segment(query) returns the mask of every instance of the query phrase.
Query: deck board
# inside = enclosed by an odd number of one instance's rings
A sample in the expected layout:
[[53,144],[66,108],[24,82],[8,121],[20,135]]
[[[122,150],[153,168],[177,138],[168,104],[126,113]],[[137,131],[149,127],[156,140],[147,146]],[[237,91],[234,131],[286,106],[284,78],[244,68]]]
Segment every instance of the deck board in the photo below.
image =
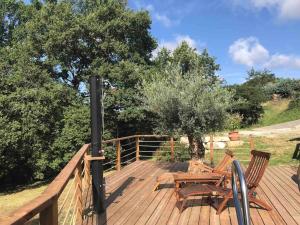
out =
[[[188,202],[188,207],[180,214],[179,210],[176,204],[176,200],[173,187],[171,181],[164,185],[157,191],[152,192],[155,182],[155,177],[165,172],[187,171],[187,163],[157,163],[150,161],[137,161],[125,167],[125,168],[106,177],[106,213],[102,215],[98,218],[90,212],[92,200],[91,195],[91,190],[89,189],[84,196],[84,203],[87,214],[85,217],[84,224],[89,225],[96,225],[97,218],[102,225],[122,224],[131,225],[135,224],[140,225],[149,225],[156,224],[163,225],[167,224],[174,225],[189,225],[193,224],[210,225],[237,225],[236,213],[232,203],[230,203],[220,216],[216,215],[216,211],[209,203],[206,197],[197,197],[191,198]],[[252,206],[250,210],[252,224],[257,225],[269,225],[276,224],[300,225],[300,194],[297,184],[292,178],[296,172],[295,167],[285,166],[279,167],[268,167],[257,191],[258,197],[264,200],[270,204],[273,210],[269,212]]]

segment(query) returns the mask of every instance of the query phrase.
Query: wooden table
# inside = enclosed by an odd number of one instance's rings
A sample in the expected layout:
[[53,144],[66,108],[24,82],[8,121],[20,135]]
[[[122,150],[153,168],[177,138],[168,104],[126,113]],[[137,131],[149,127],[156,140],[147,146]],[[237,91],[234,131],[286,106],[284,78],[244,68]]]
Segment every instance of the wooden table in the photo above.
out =
[[206,173],[208,174],[178,174],[174,175],[175,189],[175,193],[177,194],[180,188],[180,185],[184,183],[195,183],[212,184],[216,184],[222,177],[222,175],[218,174]]

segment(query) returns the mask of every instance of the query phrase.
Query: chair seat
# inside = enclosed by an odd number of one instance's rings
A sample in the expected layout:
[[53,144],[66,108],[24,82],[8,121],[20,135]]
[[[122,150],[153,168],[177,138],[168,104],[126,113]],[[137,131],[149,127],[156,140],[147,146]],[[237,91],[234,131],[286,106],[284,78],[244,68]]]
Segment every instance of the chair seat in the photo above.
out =
[[194,182],[199,180],[200,181],[204,180],[213,181],[218,181],[222,176],[221,174],[217,173],[211,173],[195,174],[191,174],[184,173],[180,174],[174,174],[174,181],[177,182]]
[[229,189],[213,185],[209,185],[197,184],[195,185],[190,185],[181,189],[178,191],[178,195],[180,199],[184,199],[190,196],[202,195],[215,196],[222,195],[222,196],[227,194],[230,190]]

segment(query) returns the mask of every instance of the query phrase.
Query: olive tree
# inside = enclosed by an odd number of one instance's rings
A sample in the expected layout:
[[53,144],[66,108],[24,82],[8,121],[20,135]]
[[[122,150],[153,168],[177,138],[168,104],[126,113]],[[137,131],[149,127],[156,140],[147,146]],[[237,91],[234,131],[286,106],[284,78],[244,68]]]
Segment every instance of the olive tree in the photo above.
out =
[[143,89],[145,98],[145,102],[147,109],[152,111],[157,114],[158,119],[157,124],[157,128],[160,132],[175,135],[187,135],[190,146],[189,150],[191,157],[198,158],[203,158],[205,151],[203,143],[203,138],[204,134],[217,131],[223,128],[224,123],[227,117],[227,110],[231,101],[232,95],[229,91],[223,88],[220,79],[213,82],[206,76],[204,71],[198,70],[192,70],[184,74],[182,72],[180,66],[170,65],[163,71],[154,75],[143,83]]

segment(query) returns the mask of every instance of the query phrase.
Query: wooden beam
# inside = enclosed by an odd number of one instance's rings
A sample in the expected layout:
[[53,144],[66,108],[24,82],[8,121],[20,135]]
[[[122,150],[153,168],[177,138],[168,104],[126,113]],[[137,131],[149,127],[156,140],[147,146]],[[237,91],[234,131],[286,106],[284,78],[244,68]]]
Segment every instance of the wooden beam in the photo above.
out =
[[140,154],[139,141],[139,137],[134,138],[136,139],[136,160],[137,162],[140,158]]
[[40,212],[40,225],[58,225],[58,201],[57,198],[54,202],[45,209]]
[[75,212],[76,224],[82,224],[83,220],[82,215],[83,217],[83,207],[82,190],[82,179],[81,175],[82,171],[81,165],[78,165],[78,166],[75,171],[75,188],[75,203],[76,201],[75,208]]
[[174,151],[174,139],[172,136],[170,139],[171,156],[171,161],[174,161],[175,160]]
[[116,143],[116,158],[117,156],[116,161],[116,167],[117,171],[120,171],[121,169],[121,147],[120,140],[117,140]]
[[213,136],[211,133],[210,138],[210,157],[211,165],[215,164],[214,163],[214,153],[213,140]]

